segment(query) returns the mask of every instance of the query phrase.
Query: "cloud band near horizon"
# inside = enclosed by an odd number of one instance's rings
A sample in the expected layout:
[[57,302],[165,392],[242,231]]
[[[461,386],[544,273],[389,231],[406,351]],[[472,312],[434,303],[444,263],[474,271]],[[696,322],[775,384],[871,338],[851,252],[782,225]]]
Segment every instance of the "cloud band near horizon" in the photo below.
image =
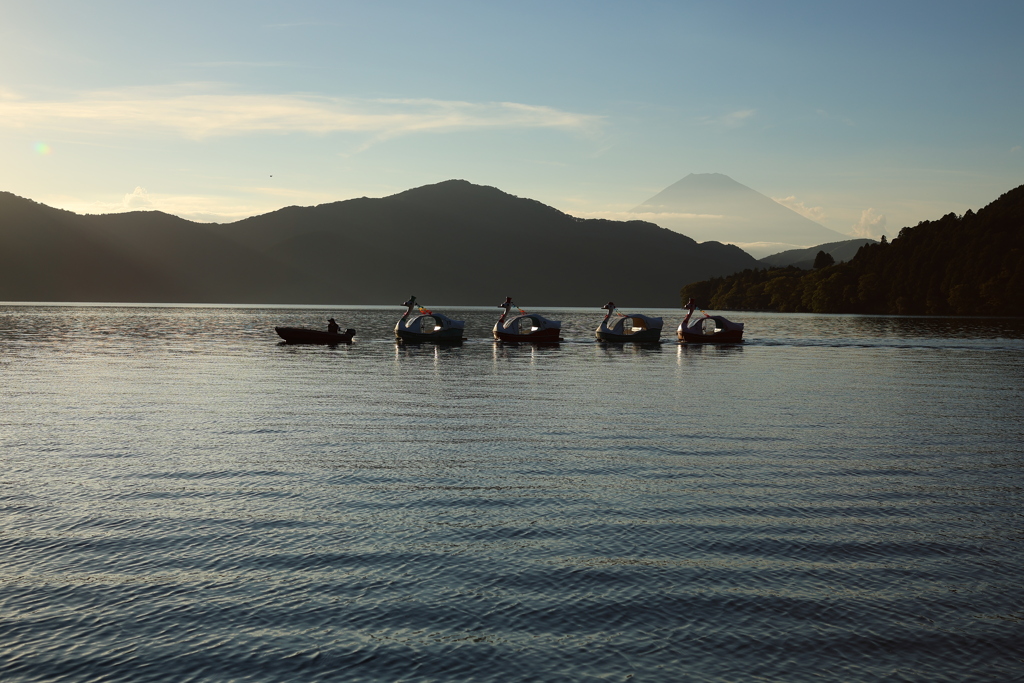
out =
[[456,130],[546,128],[586,133],[598,129],[604,117],[563,111],[551,107],[510,102],[472,102],[425,99],[378,99],[332,98],[298,94],[286,95],[223,94],[208,86],[179,86],[94,92],[61,100],[33,100],[7,92],[0,94],[0,128],[48,127],[101,133],[106,126],[151,133],[155,130],[169,131],[191,140],[250,133],[361,133],[384,139],[420,132],[447,132]]

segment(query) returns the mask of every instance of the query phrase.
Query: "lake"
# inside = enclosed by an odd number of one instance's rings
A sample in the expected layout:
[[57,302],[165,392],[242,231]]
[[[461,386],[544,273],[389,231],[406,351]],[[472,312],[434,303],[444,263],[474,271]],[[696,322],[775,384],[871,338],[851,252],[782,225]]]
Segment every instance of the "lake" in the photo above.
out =
[[[433,308],[466,321],[467,342],[457,346],[397,345],[392,332],[400,307],[0,306],[0,679],[12,681],[993,681],[1024,676],[1024,320],[725,313],[746,325],[744,345],[682,346],[673,339],[683,311],[637,311],[666,316],[662,345],[600,344],[592,336],[603,314],[599,309],[537,310],[563,322],[564,343],[552,346],[498,344],[489,337],[498,309]],[[358,331],[352,346],[282,346],[274,325],[323,327],[328,316]]]

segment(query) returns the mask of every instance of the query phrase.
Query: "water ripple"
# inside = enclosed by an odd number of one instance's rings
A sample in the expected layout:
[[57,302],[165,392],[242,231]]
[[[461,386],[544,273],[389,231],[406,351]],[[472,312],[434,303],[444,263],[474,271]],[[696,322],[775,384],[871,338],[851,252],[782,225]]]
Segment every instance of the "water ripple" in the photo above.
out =
[[[740,681],[1014,681],[1024,669],[1024,593],[1020,576],[1024,482],[1024,334],[1019,323],[823,316],[744,315],[750,340],[731,348],[594,344],[590,311],[560,311],[570,341],[550,349],[496,344],[478,332],[460,348],[397,345],[389,339],[392,310],[0,307],[0,464],[0,677],[5,681]],[[274,324],[308,325],[332,315],[361,331],[352,347],[280,347]],[[465,311],[466,325],[479,332],[494,321],[489,311]]]

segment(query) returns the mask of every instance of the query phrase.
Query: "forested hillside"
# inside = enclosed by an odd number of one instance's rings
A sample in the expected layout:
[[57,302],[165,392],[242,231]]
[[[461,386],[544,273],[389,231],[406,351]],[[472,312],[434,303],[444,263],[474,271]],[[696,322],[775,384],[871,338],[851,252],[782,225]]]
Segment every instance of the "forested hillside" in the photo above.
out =
[[960,217],[951,213],[938,220],[919,223],[916,227],[902,229],[896,239],[863,246],[851,261],[808,272],[797,268],[749,269],[734,275],[689,284],[680,291],[683,302],[693,296],[702,308],[760,310],[788,312],[1023,316],[1024,308],[1024,185],[1009,192],[978,212],[969,211]]

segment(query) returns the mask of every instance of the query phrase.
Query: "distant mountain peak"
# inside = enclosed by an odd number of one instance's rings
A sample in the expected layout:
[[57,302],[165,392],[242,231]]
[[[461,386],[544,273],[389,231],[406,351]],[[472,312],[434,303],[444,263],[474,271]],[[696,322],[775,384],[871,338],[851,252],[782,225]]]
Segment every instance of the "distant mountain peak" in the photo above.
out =
[[634,208],[632,212],[644,214],[646,219],[702,242],[711,240],[738,245],[757,257],[793,248],[803,248],[822,243],[843,241],[849,237],[829,229],[724,174],[718,173],[691,173]]
[[691,173],[666,188],[633,210],[642,212],[645,208],[661,204],[668,205],[676,204],[681,201],[692,202],[705,202],[723,195],[730,196],[738,195],[757,196],[769,201],[775,201],[725,174],[717,173]]
[[712,182],[747,187],[725,174],[715,172],[713,173],[691,173],[676,183],[691,182]]
[[396,198],[409,197],[426,194],[451,193],[483,193],[492,194],[496,193],[504,195],[508,194],[497,188],[484,185],[479,185],[463,179],[451,179],[409,189],[389,196],[389,198]]

